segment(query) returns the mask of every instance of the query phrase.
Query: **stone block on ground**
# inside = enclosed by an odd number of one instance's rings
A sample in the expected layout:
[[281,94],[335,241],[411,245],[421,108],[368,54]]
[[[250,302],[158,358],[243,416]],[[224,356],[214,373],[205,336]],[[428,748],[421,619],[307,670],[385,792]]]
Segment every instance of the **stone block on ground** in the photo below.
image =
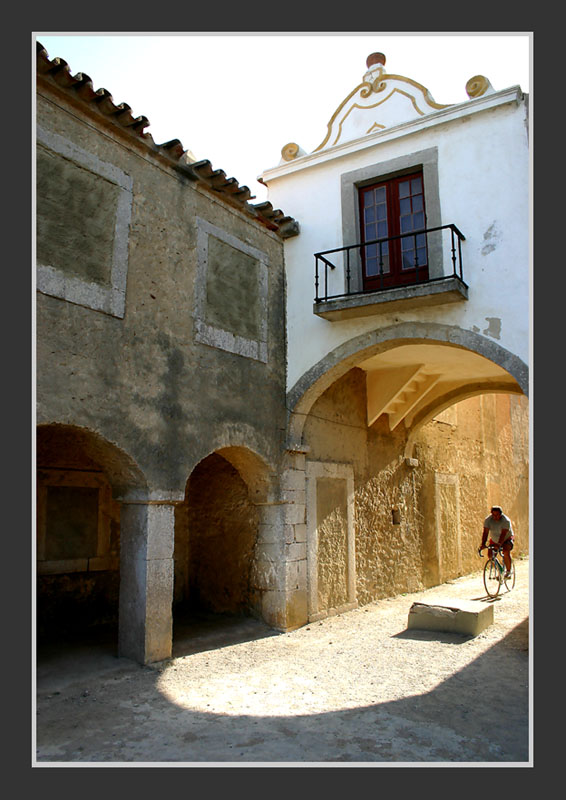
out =
[[494,609],[492,604],[481,604],[471,601],[446,599],[427,602],[414,602],[410,609],[408,617],[408,629],[430,630],[462,634],[474,636],[478,634],[494,622]]

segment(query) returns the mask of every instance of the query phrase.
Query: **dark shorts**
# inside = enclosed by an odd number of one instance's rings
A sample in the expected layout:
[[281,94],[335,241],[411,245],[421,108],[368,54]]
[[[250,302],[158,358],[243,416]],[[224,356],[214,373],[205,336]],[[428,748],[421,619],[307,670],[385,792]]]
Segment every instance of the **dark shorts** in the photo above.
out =
[[[513,549],[514,545],[513,537],[510,538],[504,541],[502,546],[506,547],[509,551]],[[495,548],[499,546],[498,543],[492,542],[494,541],[490,539],[488,546],[490,547],[494,547]]]

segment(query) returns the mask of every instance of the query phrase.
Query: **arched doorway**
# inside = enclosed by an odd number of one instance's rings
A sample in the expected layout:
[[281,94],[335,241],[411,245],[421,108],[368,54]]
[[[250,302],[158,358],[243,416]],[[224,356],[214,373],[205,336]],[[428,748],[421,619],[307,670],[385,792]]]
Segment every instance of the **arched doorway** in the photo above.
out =
[[36,525],[37,567],[35,622],[39,650],[54,644],[81,645],[104,645],[116,654],[118,645],[120,578],[121,503],[115,498],[131,489],[143,492],[144,481],[139,469],[124,452],[94,432],[71,425],[48,424],[38,426],[36,442],[37,472],[37,520]]
[[227,447],[210,454],[196,465],[187,481],[185,502],[176,507],[175,523],[173,633],[174,642],[182,636],[186,639],[191,630],[197,631],[214,627],[231,626],[235,621],[261,617],[261,589],[256,571],[258,536],[261,512],[257,504],[265,498],[265,468],[259,458],[246,448]]
[[[451,330],[446,326],[413,324],[365,335],[335,350],[306,374],[288,394],[290,413],[288,448],[304,454],[306,499],[308,619],[334,613],[353,601],[347,582],[355,580],[355,597],[359,604],[405,592],[416,591],[474,570],[478,566],[477,552],[482,522],[492,502],[504,505],[521,521],[523,550],[528,552],[528,403],[525,396],[526,369],[520,360],[475,334]],[[354,512],[345,514],[350,502]]]

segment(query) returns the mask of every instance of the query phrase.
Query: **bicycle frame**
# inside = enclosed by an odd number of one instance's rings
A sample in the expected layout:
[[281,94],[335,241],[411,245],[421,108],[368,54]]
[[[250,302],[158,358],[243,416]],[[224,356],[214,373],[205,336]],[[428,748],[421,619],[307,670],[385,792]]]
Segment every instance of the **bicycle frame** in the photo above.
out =
[[[489,555],[487,563],[485,564],[483,576],[484,584],[488,596],[492,597],[496,597],[499,593],[502,583],[504,583],[509,592],[513,587],[515,582],[515,575],[514,564],[512,564],[512,577],[506,578],[506,569],[503,560],[503,550],[501,546],[487,546]],[[479,548],[478,553],[480,557],[483,557],[482,548]]]

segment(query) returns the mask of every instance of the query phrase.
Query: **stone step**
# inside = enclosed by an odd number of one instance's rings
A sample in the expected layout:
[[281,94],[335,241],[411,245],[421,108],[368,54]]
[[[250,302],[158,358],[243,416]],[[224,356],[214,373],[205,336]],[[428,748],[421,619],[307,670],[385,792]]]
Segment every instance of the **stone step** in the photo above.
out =
[[446,598],[448,599],[436,599],[427,603],[421,602],[414,602],[409,610],[408,621],[408,628],[413,629],[441,631],[475,636],[494,622],[494,605],[463,600]]

